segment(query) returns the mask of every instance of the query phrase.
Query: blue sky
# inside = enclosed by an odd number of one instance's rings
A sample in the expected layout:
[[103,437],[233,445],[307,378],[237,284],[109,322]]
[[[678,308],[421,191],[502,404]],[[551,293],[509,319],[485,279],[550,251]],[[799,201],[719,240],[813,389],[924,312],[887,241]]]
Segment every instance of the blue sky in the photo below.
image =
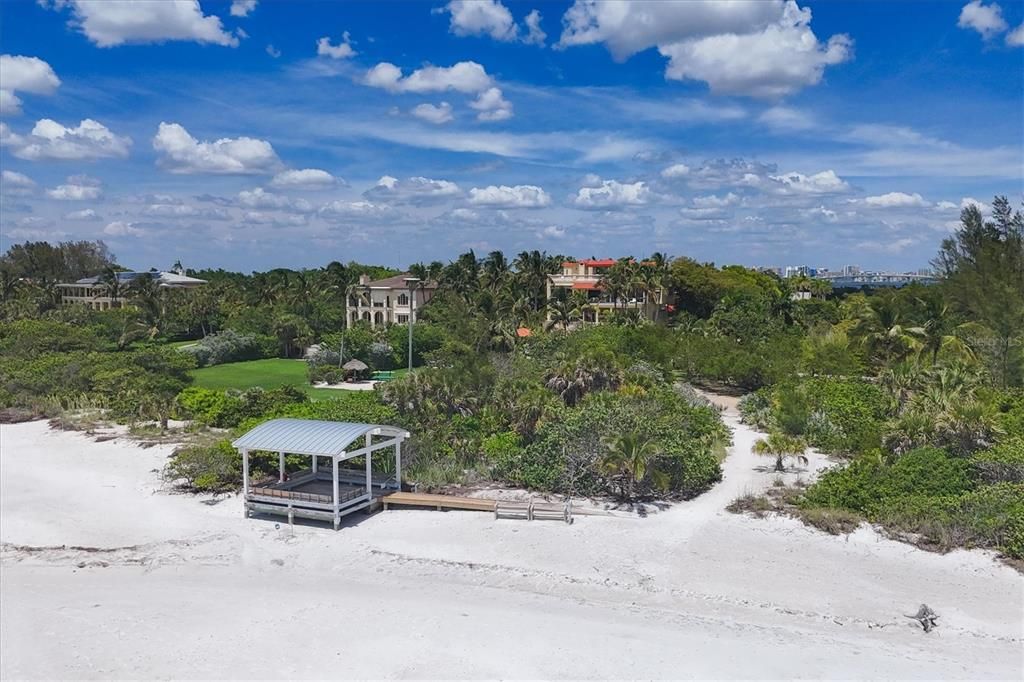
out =
[[468,248],[514,252],[531,247],[576,256],[645,255],[656,250],[721,263],[909,268],[926,266],[968,202],[986,205],[996,193],[1021,201],[1024,160],[1024,4],[1017,2],[712,2],[369,2],[17,0],[0,3],[0,248],[24,239],[105,239],[126,266],[167,267],[177,259],[192,267],[220,266],[242,270],[319,265],[352,259],[401,266],[418,260],[447,259]]

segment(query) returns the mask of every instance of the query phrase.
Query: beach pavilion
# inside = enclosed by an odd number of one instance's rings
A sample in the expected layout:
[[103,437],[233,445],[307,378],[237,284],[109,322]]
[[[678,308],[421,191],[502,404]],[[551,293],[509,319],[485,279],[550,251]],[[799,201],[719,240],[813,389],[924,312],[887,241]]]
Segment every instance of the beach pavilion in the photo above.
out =
[[[273,419],[257,426],[231,444],[242,456],[245,515],[264,513],[288,516],[290,522],[296,517],[332,521],[335,529],[339,527],[341,517],[369,506],[376,497],[401,488],[401,444],[411,434],[397,427],[371,424],[297,419]],[[254,452],[278,453],[278,476],[256,483],[250,482],[250,455]],[[310,468],[290,474],[285,471],[285,458],[287,454],[309,456]],[[394,467],[380,467],[389,471],[374,473],[373,468],[373,453],[393,449]],[[346,467],[344,463],[360,458],[366,463],[362,469]],[[330,460],[330,468],[320,467]]]

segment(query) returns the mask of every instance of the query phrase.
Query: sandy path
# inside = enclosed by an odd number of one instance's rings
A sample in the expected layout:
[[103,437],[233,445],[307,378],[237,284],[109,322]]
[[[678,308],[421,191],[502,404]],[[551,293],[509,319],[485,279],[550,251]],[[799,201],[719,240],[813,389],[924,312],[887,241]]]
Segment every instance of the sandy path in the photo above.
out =
[[[208,507],[196,498],[155,493],[167,448],[140,449],[129,443],[94,443],[79,435],[48,431],[42,423],[0,427],[0,536],[5,544],[0,573],[0,678],[36,677],[269,677],[508,678],[541,677],[761,678],[824,677],[1020,679],[1024,674],[1021,656],[1024,578],[980,552],[930,554],[882,539],[866,528],[846,538],[828,536],[786,519],[757,520],[725,513],[724,506],[740,494],[770,486],[774,476],[749,450],[758,435],[726,414],[735,434],[721,484],[705,495],[645,519],[580,517],[574,525],[496,520],[485,514],[404,510],[353,519],[338,533],[316,526],[276,529],[273,522],[242,519],[238,497]],[[924,600],[941,614],[941,627],[927,636],[901,616]],[[81,544],[104,551],[53,548]]]

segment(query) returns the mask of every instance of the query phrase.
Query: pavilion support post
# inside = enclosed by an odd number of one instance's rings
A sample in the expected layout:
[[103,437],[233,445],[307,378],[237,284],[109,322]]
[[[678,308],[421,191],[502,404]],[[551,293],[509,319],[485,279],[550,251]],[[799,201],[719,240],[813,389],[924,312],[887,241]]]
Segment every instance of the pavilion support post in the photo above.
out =
[[248,507],[249,485],[249,455],[248,450],[242,449],[243,463],[243,513],[245,518],[248,518]]
[[395,447],[395,472],[396,486],[398,491],[402,490],[401,454],[401,445],[402,441],[400,438],[396,440]]
[[337,457],[332,457],[333,471],[332,482],[333,504],[333,509],[334,517],[333,522],[334,526],[334,530],[338,530],[340,522],[339,505],[339,488],[338,473],[339,463]]
[[283,483],[285,479],[285,454],[283,451],[278,453],[279,457],[279,482]]
[[365,467],[366,479],[366,485],[367,499],[372,499],[372,453],[369,449],[372,444],[372,435],[368,433],[365,437],[365,446],[367,449],[365,456],[366,463]]
[[314,455],[312,458],[311,470],[315,475],[318,471],[318,457]]

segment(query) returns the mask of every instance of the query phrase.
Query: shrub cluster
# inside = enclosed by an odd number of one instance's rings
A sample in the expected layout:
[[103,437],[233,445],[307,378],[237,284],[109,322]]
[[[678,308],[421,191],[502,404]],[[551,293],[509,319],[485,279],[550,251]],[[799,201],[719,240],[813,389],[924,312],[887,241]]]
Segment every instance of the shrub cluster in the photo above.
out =
[[[1024,484],[1020,480],[1024,455],[1018,447],[976,455],[973,459],[954,457],[942,449],[924,448],[912,451],[887,464],[878,456],[864,455],[855,459],[847,466],[825,472],[817,482],[807,489],[801,504],[808,509],[827,508],[855,511],[891,530],[917,534],[927,542],[943,549],[964,546],[998,548],[1011,557],[1024,558]],[[1006,479],[991,486],[984,482],[1006,475]]]
[[180,416],[191,419],[208,426],[224,428],[234,427],[246,420],[257,418],[265,414],[279,412],[289,406],[309,403],[308,395],[292,386],[284,386],[270,390],[255,387],[241,391],[227,391],[190,387],[178,394],[176,401]]
[[239,333],[231,329],[227,329],[218,333],[210,335],[183,349],[194,356],[199,367],[204,367],[233,362],[275,357],[278,343],[273,337]]
[[[504,436],[493,464],[497,475],[516,485],[575,494],[615,493],[618,483],[602,464],[609,441],[623,434],[632,434],[652,445],[654,454],[647,466],[647,475],[637,482],[635,496],[646,497],[667,492],[676,497],[691,497],[705,490],[722,477],[713,447],[729,437],[713,408],[691,405],[685,398],[665,389],[642,393],[626,392],[589,394],[576,408],[564,408],[558,416],[545,420],[532,443],[517,450],[514,441]],[[657,485],[655,473],[664,474],[664,489]]]

